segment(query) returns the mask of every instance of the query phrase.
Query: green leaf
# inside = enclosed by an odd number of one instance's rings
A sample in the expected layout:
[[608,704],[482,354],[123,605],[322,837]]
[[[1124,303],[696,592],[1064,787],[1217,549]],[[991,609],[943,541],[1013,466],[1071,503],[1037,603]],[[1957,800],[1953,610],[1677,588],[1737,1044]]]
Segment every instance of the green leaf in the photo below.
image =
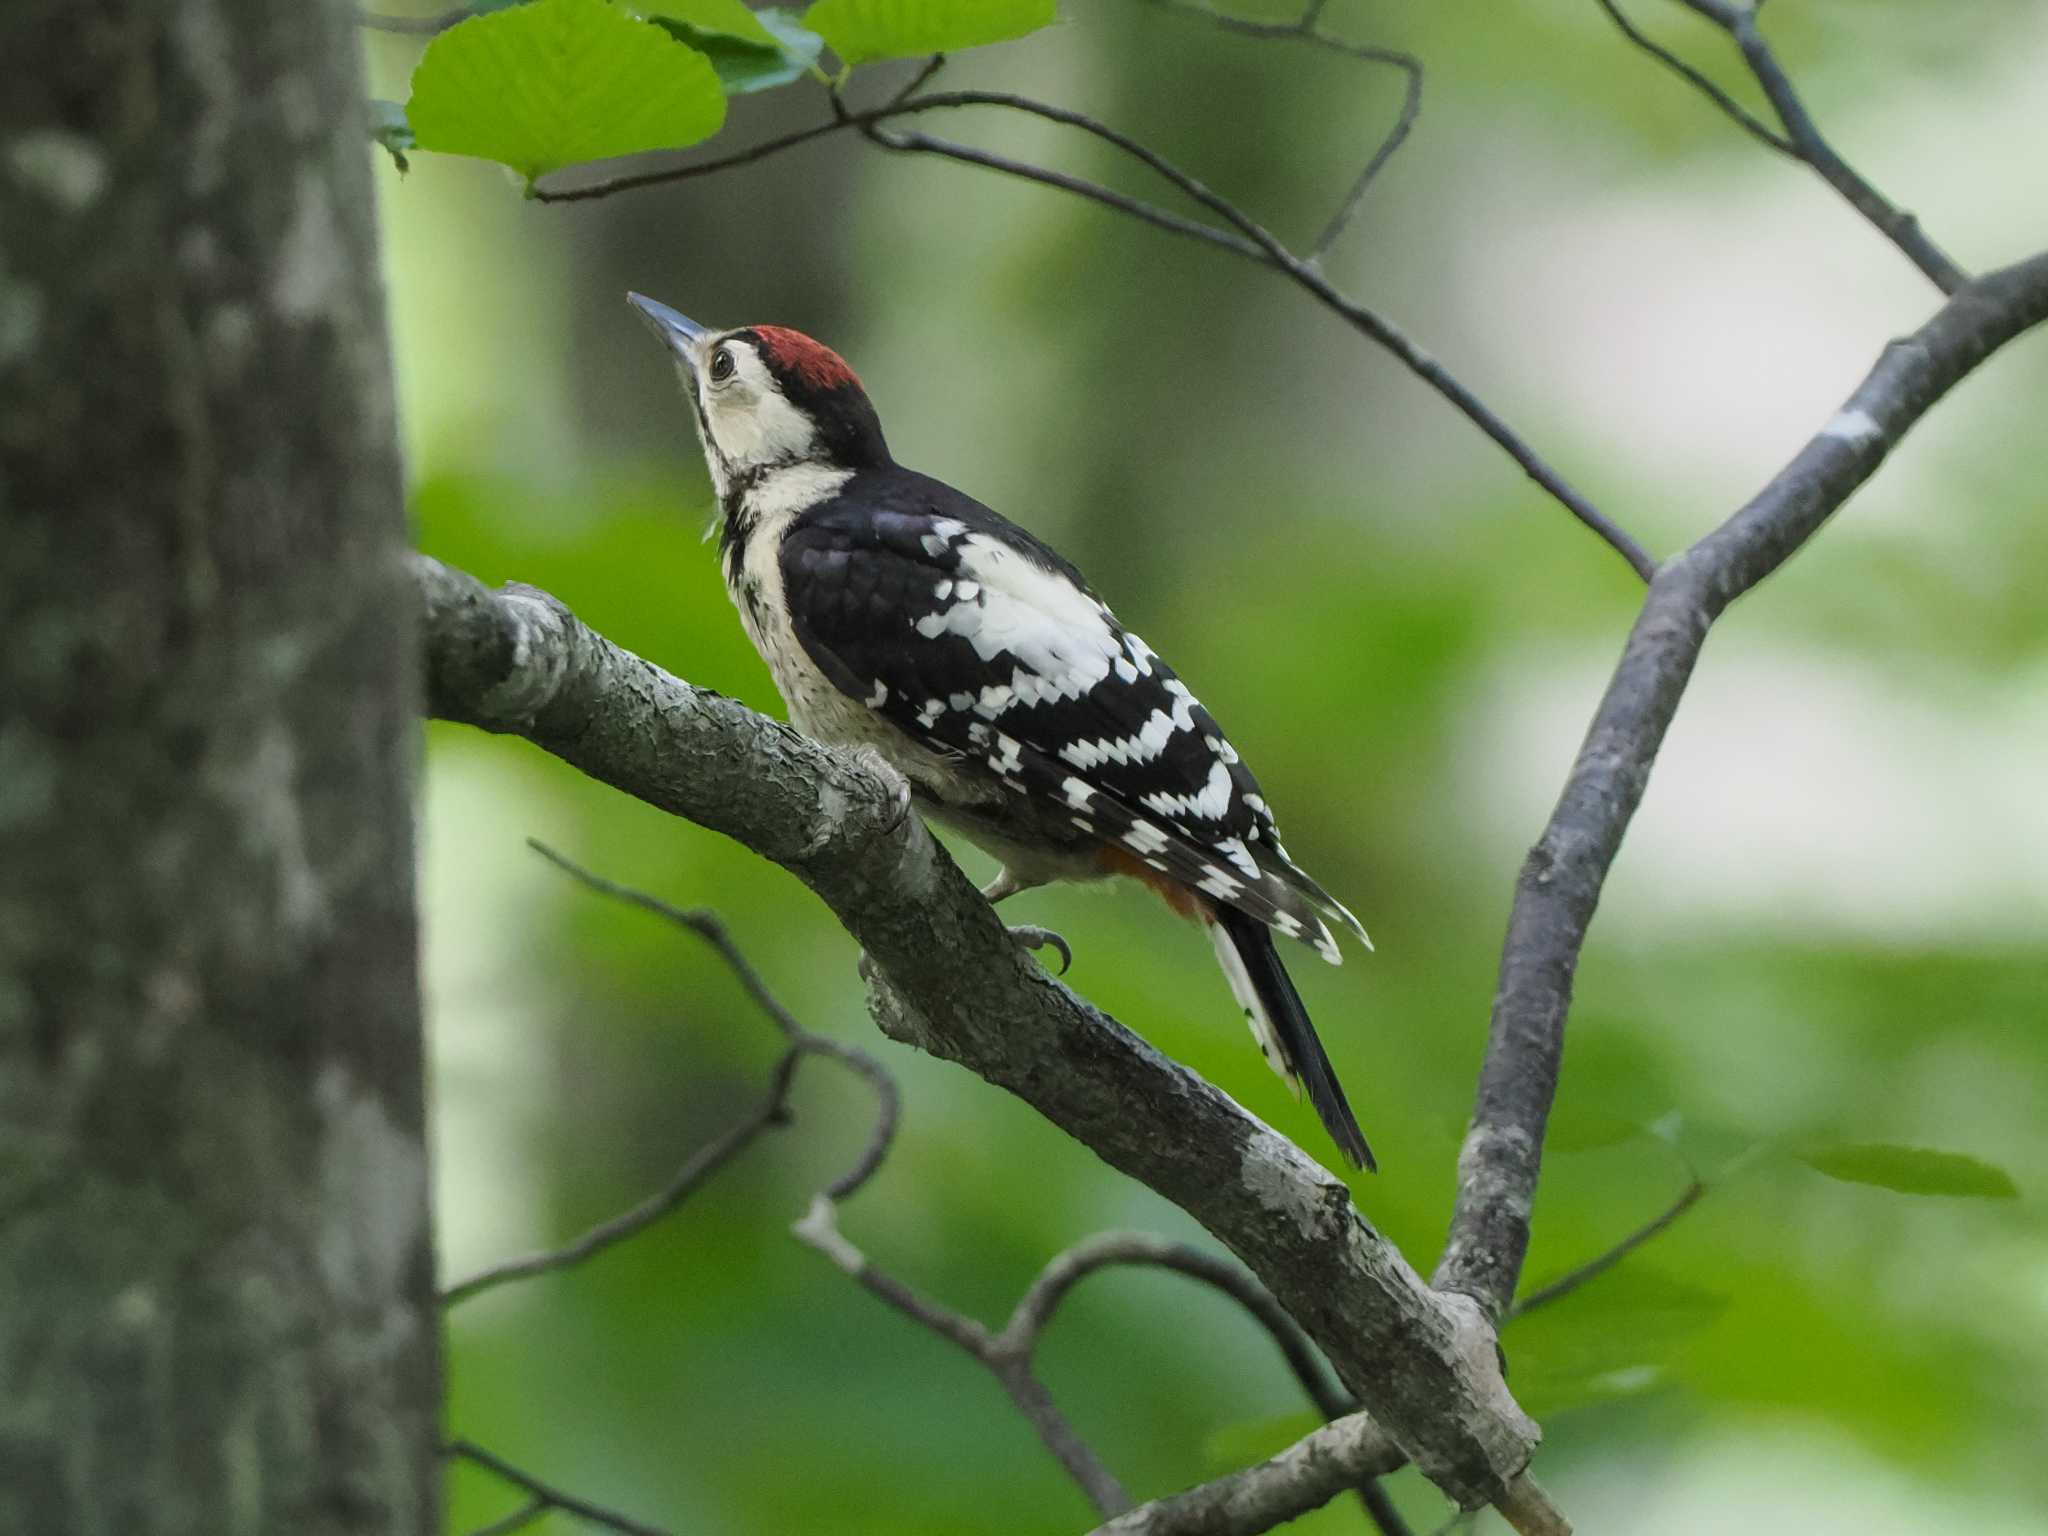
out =
[[818,0],[804,13],[803,24],[823,37],[845,63],[854,65],[874,60],[952,51],[1021,37],[1050,24],[1055,18],[1055,0]]
[[1964,1154],[1895,1145],[1842,1143],[1797,1149],[1793,1155],[1815,1171],[1840,1181],[1877,1186],[1907,1194],[2004,1199],[2017,1199],[2018,1189],[2009,1174],[1999,1167]]
[[1211,1469],[1220,1473],[1254,1465],[1270,1458],[1320,1427],[1325,1420],[1313,1410],[1301,1410],[1292,1413],[1222,1425],[1205,1438],[1202,1449],[1203,1458]]
[[777,39],[741,0],[633,0],[632,8],[647,19],[676,21],[693,32],[738,39],[766,49],[777,49]]
[[728,94],[743,94],[787,84],[804,76],[816,62],[823,48],[823,40],[800,25],[790,13],[772,9],[751,13],[776,40],[765,47],[725,34],[702,31],[687,23],[664,16],[653,16],[654,23],[707,56]]
[[416,139],[403,105],[388,100],[371,99],[371,138],[388,152],[401,176],[409,171],[410,165],[407,152],[416,146]]
[[602,0],[536,0],[531,4],[473,18],[441,34],[428,46],[414,75],[408,113],[419,148],[496,160],[531,180],[564,165],[699,142],[717,131],[724,121],[725,95],[710,61],[656,27],[633,19]]

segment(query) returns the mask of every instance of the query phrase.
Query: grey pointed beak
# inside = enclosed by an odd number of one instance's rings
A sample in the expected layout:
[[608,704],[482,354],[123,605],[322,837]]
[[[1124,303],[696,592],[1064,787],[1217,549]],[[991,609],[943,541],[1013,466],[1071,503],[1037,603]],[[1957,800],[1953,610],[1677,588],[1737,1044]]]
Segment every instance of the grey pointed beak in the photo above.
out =
[[629,292],[628,300],[654,332],[665,342],[677,359],[695,373],[697,344],[709,333],[708,329],[691,320],[670,307],[636,292]]

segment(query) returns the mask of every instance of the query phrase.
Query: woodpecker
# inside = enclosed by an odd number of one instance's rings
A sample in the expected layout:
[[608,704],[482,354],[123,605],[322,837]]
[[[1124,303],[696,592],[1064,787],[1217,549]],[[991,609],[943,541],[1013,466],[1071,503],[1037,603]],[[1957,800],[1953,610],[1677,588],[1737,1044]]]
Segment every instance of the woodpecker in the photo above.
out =
[[[1329,920],[1371,945],[1360,922],[1290,859],[1258,783],[1214,719],[1167,664],[1118,620],[1072,565],[1030,533],[951,486],[895,463],[866,390],[841,356],[801,333],[769,324],[714,331],[639,293],[628,298],[670,351],[690,403],[721,512],[720,555],[729,592],[798,729],[822,742],[875,750],[907,779],[918,810],[983,847],[1002,867],[983,894],[992,902],[1051,881],[1134,876],[1207,928],[1223,972],[1269,1066],[1310,1101],[1339,1149],[1356,1167],[1376,1164],[1274,943],[1274,933],[1308,943],[1329,963],[1342,963]],[[1065,944],[1042,929],[1018,929],[1027,942]]]

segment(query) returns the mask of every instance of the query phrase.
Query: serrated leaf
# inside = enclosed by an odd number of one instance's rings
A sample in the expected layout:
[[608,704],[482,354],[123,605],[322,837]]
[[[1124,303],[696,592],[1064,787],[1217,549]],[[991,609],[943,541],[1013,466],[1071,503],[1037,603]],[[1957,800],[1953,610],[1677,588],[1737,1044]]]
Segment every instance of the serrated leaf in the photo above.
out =
[[414,75],[407,111],[419,148],[495,160],[531,179],[569,164],[696,143],[716,132],[725,118],[725,93],[709,60],[653,25],[633,19],[602,0],[536,0],[529,4],[469,19],[441,34],[428,46]]
[[737,39],[763,48],[774,49],[778,47],[777,39],[741,0],[632,0],[632,9],[648,19],[665,19],[677,22],[694,32]]
[[1213,1470],[1220,1473],[1253,1465],[1270,1458],[1320,1427],[1325,1420],[1310,1409],[1265,1418],[1224,1424],[1205,1437],[1202,1448],[1203,1461]]
[[707,56],[728,94],[745,94],[786,84],[804,76],[816,62],[823,48],[823,40],[803,27],[787,13],[766,8],[753,14],[777,41],[764,46],[727,35],[705,32],[684,22],[664,16],[653,16],[654,23]]
[[1999,1167],[1965,1154],[1887,1144],[1860,1144],[1842,1143],[1795,1150],[1793,1155],[1813,1170],[1840,1181],[1881,1187],[1906,1194],[2002,1199],[2018,1198],[2018,1190],[2009,1174]]
[[874,60],[947,52],[1022,37],[1051,23],[1055,17],[1055,0],[818,0],[803,14],[803,24],[816,33],[850,66]]
[[410,166],[407,151],[416,146],[416,138],[401,104],[383,99],[373,99],[369,102],[371,117],[371,133],[373,140],[388,152],[401,175],[408,173]]

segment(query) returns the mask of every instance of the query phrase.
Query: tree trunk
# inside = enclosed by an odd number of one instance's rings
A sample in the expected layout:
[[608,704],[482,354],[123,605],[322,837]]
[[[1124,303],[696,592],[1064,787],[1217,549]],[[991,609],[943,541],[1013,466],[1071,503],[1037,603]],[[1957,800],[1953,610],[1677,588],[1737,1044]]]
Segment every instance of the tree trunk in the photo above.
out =
[[410,808],[418,704],[400,489],[353,7],[340,0],[7,0],[0,13],[0,833],[0,1530],[50,1536],[315,1536],[352,1531],[427,1536],[436,1529],[437,1358],[423,1126]]

